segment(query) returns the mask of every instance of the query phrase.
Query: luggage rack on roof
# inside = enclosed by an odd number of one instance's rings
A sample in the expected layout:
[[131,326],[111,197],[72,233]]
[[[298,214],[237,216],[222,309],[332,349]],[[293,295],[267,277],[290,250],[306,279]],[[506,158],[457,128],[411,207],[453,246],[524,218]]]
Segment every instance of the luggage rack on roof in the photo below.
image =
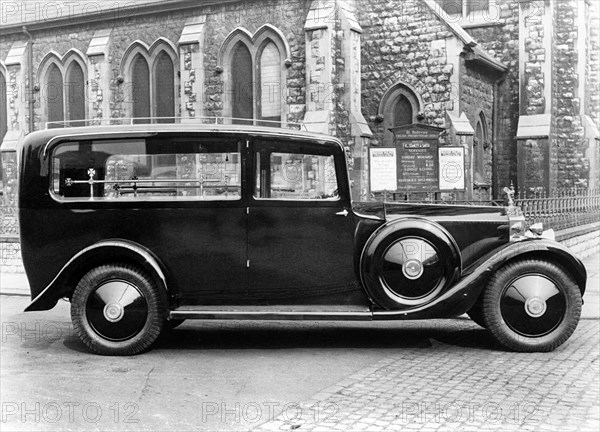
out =
[[120,118],[98,119],[91,119],[51,122],[45,122],[46,129],[61,128],[83,127],[88,126],[111,126],[155,124],[195,124],[212,125],[238,125],[257,126],[288,129],[303,131],[309,131],[304,123],[285,122],[253,119],[222,117],[197,117],[193,118],[171,117],[139,117],[137,118]]

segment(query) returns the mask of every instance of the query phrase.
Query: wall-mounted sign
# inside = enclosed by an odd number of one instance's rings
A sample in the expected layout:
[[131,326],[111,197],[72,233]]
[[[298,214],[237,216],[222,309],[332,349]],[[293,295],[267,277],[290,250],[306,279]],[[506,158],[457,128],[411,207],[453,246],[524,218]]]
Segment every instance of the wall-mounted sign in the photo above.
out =
[[452,191],[456,190],[461,191],[465,191],[465,151],[464,147],[439,147],[439,191]]
[[395,143],[398,150],[398,171],[397,190],[404,192],[433,192],[438,191],[439,185],[438,152],[439,138],[444,129],[419,124],[399,127],[391,129],[396,139]]
[[373,192],[386,191],[395,191],[397,188],[397,153],[396,148],[370,148],[370,167],[371,189]]

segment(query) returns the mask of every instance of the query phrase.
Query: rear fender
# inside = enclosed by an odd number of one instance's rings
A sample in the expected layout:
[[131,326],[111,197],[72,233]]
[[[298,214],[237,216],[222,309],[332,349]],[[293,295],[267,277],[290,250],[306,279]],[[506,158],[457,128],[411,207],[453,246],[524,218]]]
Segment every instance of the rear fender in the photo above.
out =
[[107,240],[95,244],[83,250],[70,259],[53,280],[32,302],[25,310],[26,312],[48,310],[53,308],[61,298],[70,297],[80,279],[91,269],[108,262],[126,262],[138,265],[146,271],[163,289],[167,290],[167,273],[159,259],[146,248],[136,243],[124,240]]

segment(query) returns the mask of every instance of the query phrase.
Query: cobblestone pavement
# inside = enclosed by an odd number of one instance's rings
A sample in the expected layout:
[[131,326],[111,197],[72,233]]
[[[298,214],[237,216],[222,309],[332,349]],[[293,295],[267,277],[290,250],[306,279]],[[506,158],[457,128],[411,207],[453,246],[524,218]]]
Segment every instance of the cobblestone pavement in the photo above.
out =
[[[486,333],[471,323],[457,320],[451,326],[435,331],[437,335],[424,346],[404,350],[401,354],[390,356],[328,388],[298,406],[291,406],[275,419],[260,426],[258,431],[433,431],[597,431],[600,427],[600,384],[599,380],[600,324],[599,320],[583,320],[573,336],[567,343],[552,353],[522,354],[500,351],[489,345]],[[461,332],[452,331],[452,326],[461,327]]]

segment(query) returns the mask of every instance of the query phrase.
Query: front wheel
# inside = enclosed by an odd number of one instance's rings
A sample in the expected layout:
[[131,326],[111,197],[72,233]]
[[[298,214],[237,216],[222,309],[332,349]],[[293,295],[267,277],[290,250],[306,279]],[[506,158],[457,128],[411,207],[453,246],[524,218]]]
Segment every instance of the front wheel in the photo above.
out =
[[523,352],[549,352],[563,344],[573,333],[579,321],[582,305],[581,291],[569,273],[556,264],[535,260],[523,260],[506,265],[493,276],[483,294],[483,321],[494,338],[507,349]]
[[105,265],[91,270],[81,280],[77,286],[71,300],[71,315],[74,328],[79,337],[90,349],[98,354],[123,356],[139,354],[149,348],[159,336],[165,325],[167,310],[167,295],[148,275],[133,266],[124,264],[120,265]]

